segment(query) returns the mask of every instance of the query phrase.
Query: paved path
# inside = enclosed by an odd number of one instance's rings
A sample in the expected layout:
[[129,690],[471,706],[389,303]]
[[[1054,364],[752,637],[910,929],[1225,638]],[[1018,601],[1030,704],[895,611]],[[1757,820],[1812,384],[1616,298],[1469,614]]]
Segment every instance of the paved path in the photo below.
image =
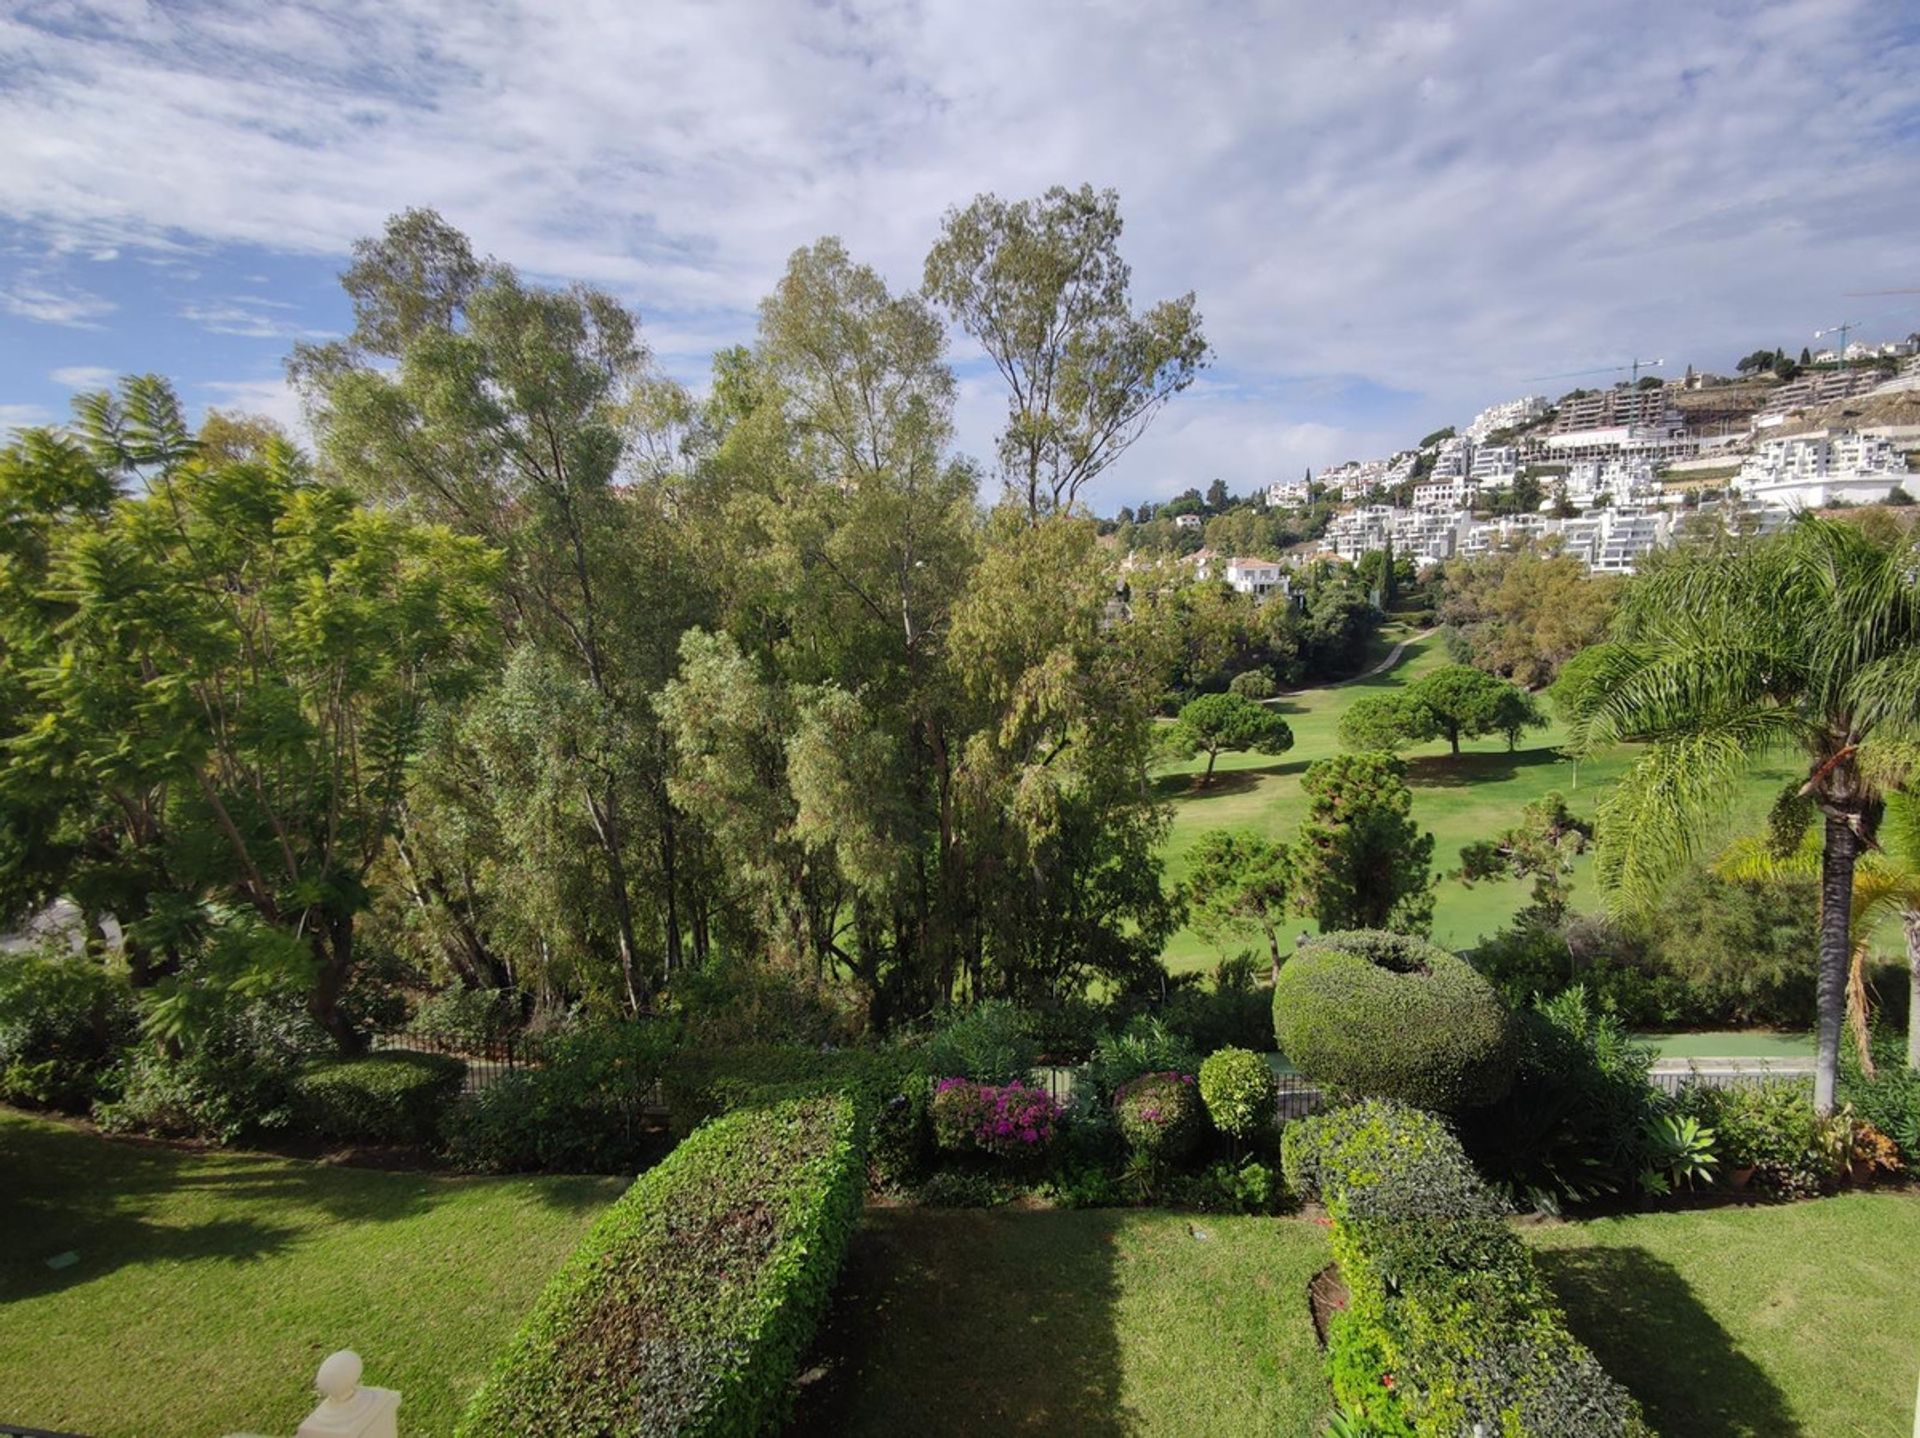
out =
[[1419,632],[1397,643],[1379,663],[1357,675],[1320,687],[1331,688],[1342,687],[1366,680],[1386,672],[1395,666],[1408,646],[1429,636],[1434,630],[1430,629]]

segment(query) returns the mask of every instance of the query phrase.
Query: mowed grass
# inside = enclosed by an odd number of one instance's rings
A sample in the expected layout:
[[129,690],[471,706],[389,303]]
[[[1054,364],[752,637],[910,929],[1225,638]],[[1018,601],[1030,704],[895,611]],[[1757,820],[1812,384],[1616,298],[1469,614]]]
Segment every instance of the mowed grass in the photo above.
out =
[[1114,1210],[1062,1211],[871,1209],[862,1223],[821,1346],[825,1375],[809,1385],[790,1435],[956,1435],[1033,1434],[1141,1438],[1311,1433],[1331,1403],[1307,1307],[1307,1282],[1331,1260],[1324,1230],[1305,1219],[1240,1218]]
[[[1413,638],[1398,663],[1388,672],[1341,685],[1303,691],[1270,701],[1294,731],[1295,744],[1285,755],[1223,754],[1208,788],[1196,787],[1204,759],[1166,765],[1156,776],[1157,791],[1175,806],[1166,852],[1170,880],[1185,880],[1192,848],[1202,833],[1213,828],[1245,829],[1271,839],[1292,840],[1306,808],[1299,779],[1311,762],[1340,752],[1336,729],[1348,708],[1365,694],[1393,691],[1448,661],[1439,633]],[[1433,867],[1440,875],[1458,867],[1461,846],[1499,834],[1518,821],[1523,806],[1554,790],[1564,794],[1575,813],[1590,819],[1600,796],[1632,763],[1636,751],[1625,747],[1577,766],[1558,752],[1565,736],[1558,723],[1529,733],[1512,754],[1499,736],[1465,741],[1458,757],[1442,741],[1406,751],[1416,821],[1435,836]],[[1443,877],[1436,891],[1434,937],[1443,944],[1462,949],[1505,925],[1526,900],[1529,885],[1515,880],[1466,886]],[[1728,834],[1756,824],[1793,772],[1787,764],[1774,762],[1758,766],[1731,798]],[[1170,939],[1163,956],[1173,971],[1210,968],[1227,954],[1259,943],[1229,936],[1216,945],[1185,927]],[[1575,872],[1575,906],[1597,908],[1588,859],[1582,858]],[[1300,918],[1289,925],[1289,935],[1314,926]]]
[[336,1167],[258,1154],[194,1152],[125,1140],[0,1109],[0,1421],[114,1438],[201,1438],[226,1432],[291,1433],[313,1405],[312,1378],[322,1357],[349,1346],[363,1356],[367,1381],[402,1392],[401,1431],[422,1438],[450,1433],[454,1419],[555,1268],[626,1181],[606,1178],[465,1179]]
[[1912,1431],[1920,1356],[1920,1286],[1915,1285],[1912,1256],[1920,1247],[1920,1195],[1872,1192],[1792,1205],[1732,1207],[1640,1215],[1529,1229],[1545,1273],[1567,1308],[1572,1328],[1639,1398],[1659,1432],[1694,1438],[1893,1438]]

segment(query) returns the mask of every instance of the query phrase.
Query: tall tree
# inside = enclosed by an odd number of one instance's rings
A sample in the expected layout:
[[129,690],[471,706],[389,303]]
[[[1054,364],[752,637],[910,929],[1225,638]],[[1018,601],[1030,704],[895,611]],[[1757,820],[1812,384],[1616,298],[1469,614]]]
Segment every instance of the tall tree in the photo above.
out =
[[1130,270],[1118,251],[1122,225],[1117,194],[1083,185],[1075,191],[1057,185],[1037,199],[1008,202],[988,193],[949,213],[925,264],[925,292],[983,347],[1008,387],[1008,417],[997,449],[1007,486],[1022,496],[1031,517],[1071,507],[1079,492],[1143,434],[1161,405],[1191,383],[1210,357],[1192,293],[1134,312],[1130,295]]
[[1385,928],[1404,933],[1425,933],[1430,926],[1434,898],[1429,874],[1434,838],[1419,830],[1411,814],[1412,794],[1405,782],[1406,764],[1386,753],[1345,753],[1310,764],[1301,782],[1310,804],[1294,851],[1295,899],[1302,912],[1312,915],[1323,932],[1352,928]]
[[1649,746],[1599,807],[1600,877],[1621,904],[1651,905],[1668,875],[1706,841],[1741,772],[1759,759],[1792,753],[1806,769],[1800,792],[1817,807],[1823,823],[1815,1100],[1820,1113],[1833,1111],[1850,954],[1855,863],[1875,841],[1885,783],[1905,772],[1920,710],[1920,549],[1913,535],[1874,535],[1849,523],[1804,516],[1780,535],[1683,547],[1633,582],[1622,605],[1615,635],[1581,693],[1573,739],[1583,753],[1632,740]]
[[[608,710],[627,716],[628,750],[614,762],[573,761],[572,800],[586,841],[599,853],[601,898],[626,1005],[642,1008],[659,973],[675,967],[683,940],[677,853],[687,818],[673,811],[665,786],[669,747],[649,718],[647,698],[672,674],[680,631],[701,614],[707,584],[676,522],[685,505],[652,470],[669,446],[642,442],[676,406],[670,389],[652,369],[632,315],[608,295],[585,287],[557,290],[528,285],[503,263],[475,259],[464,237],[429,211],[396,215],[380,237],[360,242],[342,282],[354,301],[356,328],[345,342],[297,349],[290,368],[307,401],[327,464],[360,492],[482,539],[505,552],[500,610],[514,644],[531,644],[573,668]],[[512,810],[518,799],[504,790],[481,797]]]
[[[46,569],[53,628],[39,646],[50,662],[26,675],[4,783],[49,796],[69,774],[106,802],[68,793],[97,828],[84,849],[122,880],[107,893],[128,935],[136,977],[155,983],[154,1021],[185,1029],[208,992],[290,982],[303,989],[311,1016],[347,1051],[362,1040],[341,1004],[357,964],[356,921],[369,903],[369,880],[393,835],[427,714],[485,670],[497,557],[476,541],[358,505],[347,491],[314,483],[300,454],[276,439],[257,463],[199,459],[182,426],[164,447],[133,438],[140,387],[129,383],[120,398],[93,396],[81,406],[87,446],[118,474],[139,473],[147,491],[57,535]],[[193,983],[178,981],[194,955]]]

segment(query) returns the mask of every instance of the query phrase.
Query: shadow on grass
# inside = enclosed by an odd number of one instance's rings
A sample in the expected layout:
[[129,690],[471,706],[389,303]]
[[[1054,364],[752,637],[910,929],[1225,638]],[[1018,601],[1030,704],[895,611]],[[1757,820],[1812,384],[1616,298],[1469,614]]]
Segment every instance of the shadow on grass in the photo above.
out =
[[1637,1247],[1536,1250],[1541,1270],[1566,1308],[1573,1333],[1592,1349],[1600,1362],[1641,1400],[1654,1427],[1660,1432],[1692,1438],[1792,1438],[1803,1433],[1780,1390],[1765,1371],[1738,1350],[1673,1266]]
[[1163,774],[1151,780],[1154,798],[1161,801],[1178,800],[1188,802],[1245,794],[1253,790],[1262,779],[1304,772],[1310,761],[1298,760],[1227,770],[1216,770],[1209,784],[1201,788],[1198,774],[1183,772]]
[[1013,1433],[1125,1438],[1139,1428],[1120,1400],[1120,1357],[1112,1312],[1119,1293],[1114,1254],[1121,1215],[900,1209],[869,1211],[862,1223],[814,1355],[788,1438],[912,1434],[914,1438]]
[[1523,770],[1564,762],[1559,751],[1550,747],[1508,752],[1467,752],[1457,755],[1420,756],[1408,760],[1408,784],[1416,788],[1453,788],[1510,780]]

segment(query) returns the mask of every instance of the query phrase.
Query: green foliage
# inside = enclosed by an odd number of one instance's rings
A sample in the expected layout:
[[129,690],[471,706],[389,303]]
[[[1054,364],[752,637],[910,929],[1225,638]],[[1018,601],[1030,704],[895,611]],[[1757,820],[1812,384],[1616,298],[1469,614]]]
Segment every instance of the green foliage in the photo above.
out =
[[1249,1142],[1271,1130],[1276,1119],[1278,1091],[1275,1073],[1262,1055],[1238,1048],[1222,1048],[1208,1055],[1199,1069],[1199,1087],[1208,1114],[1216,1129],[1238,1141]]
[[1480,1180],[1454,1136],[1434,1116],[1391,1103],[1369,1102],[1287,1125],[1282,1162],[1291,1188],[1323,1201],[1333,1224],[1333,1247],[1351,1302],[1329,1333],[1328,1369],[1342,1410],[1374,1432],[1455,1438],[1479,1426],[1508,1438],[1650,1438],[1651,1432],[1633,1399],[1571,1335],[1529,1252],[1506,1222],[1504,1201]]
[[516,1018],[514,996],[508,991],[496,989],[472,989],[456,986],[433,992],[419,1003],[408,1026],[408,1032],[464,1052],[478,1053],[505,1036],[512,1028]]
[[617,1021],[592,1024],[548,1041],[540,1067],[510,1071],[465,1097],[447,1117],[449,1154],[460,1167],[493,1172],[536,1170],[619,1173],[636,1169],[657,1145],[648,1107],[654,1088],[674,1056],[677,1038],[670,1024],[659,1021]]
[[1831,1130],[1834,1121],[1816,1116],[1804,1081],[1774,1080],[1729,1086],[1691,1085],[1679,1096],[1673,1116],[1710,1133],[1720,1173],[1753,1168],[1751,1182],[1763,1189],[1794,1197],[1811,1197],[1843,1178],[1847,1157],[1843,1146],[1836,1151]]
[[751,1438],[780,1422],[791,1402],[792,1382],[825,1307],[860,1210],[863,1177],[856,1106],[845,1098],[817,1098],[748,1111],[715,1120],[692,1135],[613,1206],[548,1286],[515,1341],[493,1370],[457,1426],[463,1438],[584,1433],[706,1435]]
[[1506,1096],[1462,1119],[1462,1138],[1485,1174],[1529,1206],[1556,1213],[1562,1204],[1632,1191],[1648,1164],[1644,1130],[1658,1113],[1659,1099],[1648,1078],[1655,1052],[1632,1039],[1616,1015],[1592,1004],[1585,989],[1577,985],[1553,998],[1535,1001],[1520,1014],[1518,1058],[1513,1086]]
[[1222,1159],[1172,1186],[1170,1196],[1175,1203],[1208,1212],[1246,1215],[1272,1214],[1280,1210],[1288,1197],[1277,1168],[1249,1156],[1238,1162]]
[[1341,1094],[1391,1099],[1453,1113],[1491,1102],[1505,1094],[1514,1076],[1515,1028],[1498,994],[1469,964],[1448,952],[1413,938],[1373,930],[1322,935],[1302,947],[1282,970],[1274,991],[1275,1030],[1281,1050],[1305,1075]]
[[1269,1052],[1273,1042],[1270,997],[1254,983],[1255,966],[1251,955],[1244,952],[1216,964],[1210,986],[1204,985],[1197,974],[1181,975],[1172,980],[1165,1000],[1153,1011],[1168,1030],[1185,1039],[1192,1053],[1204,1055],[1229,1046]]
[[1032,1013],[1005,999],[988,999],[943,1016],[922,1051],[927,1072],[936,1077],[962,1077],[988,1083],[1002,1084],[1028,1081],[1041,1055]]
[[672,1057],[663,1080],[672,1131],[683,1135],[709,1117],[745,1108],[822,1095],[845,1096],[853,1101],[868,1133],[866,1147],[875,1180],[888,1188],[914,1182],[925,1164],[931,1144],[929,1117],[930,1078],[923,1054],[904,1047],[819,1048],[784,1045],[685,1048]]
[[1166,742],[1174,752],[1190,755],[1204,753],[1208,760],[1200,782],[1203,786],[1210,782],[1219,753],[1253,750],[1265,754],[1282,754],[1293,745],[1293,732],[1280,715],[1240,693],[1203,694],[1183,706]]
[[1349,749],[1393,751],[1438,738],[1447,739],[1454,754],[1460,753],[1460,739],[1494,733],[1505,735],[1511,750],[1525,729],[1545,726],[1546,720],[1526,692],[1476,667],[1452,664],[1432,671],[1399,692],[1363,696],[1344,715],[1339,731],[1342,744]]
[[134,1038],[138,1021],[137,1009],[125,981],[88,958],[22,953],[0,955],[0,1101],[83,1114],[98,1097],[121,1050]]
[[1010,202],[988,193],[948,213],[925,265],[924,292],[986,350],[1009,385],[1007,422],[997,445],[1002,476],[1033,516],[1070,509],[1080,489],[1106,468],[1141,434],[1159,407],[1193,381],[1210,356],[1192,293],[1135,312],[1131,306],[1129,268],[1117,252],[1122,223],[1116,193],[1083,185],[1075,191],[1056,185],[1038,198]]
[[1870,1047],[1875,1069],[1871,1078],[1864,1072],[1857,1053],[1850,1047],[1843,1052],[1841,1068],[1841,1098],[1858,1116],[1895,1140],[1908,1167],[1920,1166],[1920,1071],[1908,1066],[1905,1048],[1894,1036],[1875,1032]]
[[1254,701],[1259,701],[1272,698],[1278,690],[1270,674],[1263,670],[1246,670],[1235,675],[1229,683],[1228,690],[1231,694]]
[[1097,1092],[1110,1098],[1135,1079],[1148,1073],[1172,1071],[1191,1074],[1198,1068],[1199,1058],[1192,1043],[1158,1016],[1142,1015],[1130,1019],[1122,1028],[1105,1033],[1098,1040],[1087,1070]]
[[1604,639],[1624,581],[1619,576],[1591,575],[1578,559],[1530,547],[1447,563],[1438,615],[1462,649],[1467,663],[1531,688],[1547,685],[1582,651]]
[[386,1144],[433,1144],[438,1140],[444,1113],[460,1093],[467,1067],[461,1060],[442,1055],[405,1052],[385,1052],[352,1059],[326,1061],[310,1066],[295,1076],[290,1085],[293,1122],[300,1132],[343,1142]]
[[1202,1136],[1207,1118],[1192,1073],[1167,1071],[1142,1074],[1120,1087],[1112,1102],[1120,1130],[1134,1156],[1156,1166],[1177,1163],[1190,1155]]
[[1266,938],[1273,970],[1280,966],[1279,929],[1284,921],[1293,884],[1293,859],[1287,847],[1246,832],[1211,830],[1201,835],[1192,852],[1187,887],[1190,921],[1200,935],[1212,942],[1223,934],[1259,933]]
[[227,1143],[284,1130],[291,1118],[291,1086],[298,1071],[326,1049],[326,1038],[305,1015],[282,1000],[241,1002],[222,997],[197,1024],[194,1037],[175,1055],[144,1044],[129,1050],[123,1074],[106,1088],[116,1096],[95,1102],[94,1119],[106,1130]]
[[1411,816],[1412,801],[1404,763],[1383,752],[1341,754],[1309,765],[1301,784],[1310,804],[1294,852],[1295,897],[1300,910],[1313,916],[1323,932],[1360,928],[1387,928],[1406,933],[1424,933],[1431,924],[1433,898],[1429,874],[1434,839],[1420,831]]

